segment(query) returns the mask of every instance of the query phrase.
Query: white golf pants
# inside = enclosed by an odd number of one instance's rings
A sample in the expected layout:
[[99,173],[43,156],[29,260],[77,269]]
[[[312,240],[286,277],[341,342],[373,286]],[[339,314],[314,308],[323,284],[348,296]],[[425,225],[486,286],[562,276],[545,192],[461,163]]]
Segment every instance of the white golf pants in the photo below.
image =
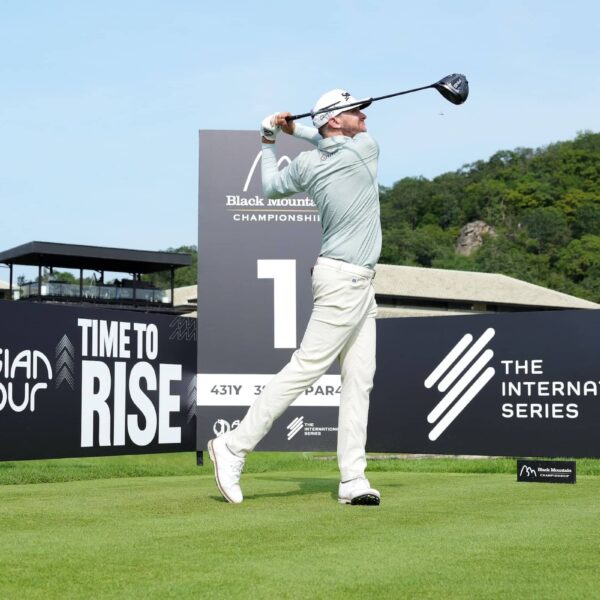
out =
[[308,325],[299,349],[295,351],[290,361],[267,385],[250,408],[238,427],[226,434],[226,442],[231,451],[243,457],[250,452],[269,431],[273,423],[302,392],[324,375],[337,357],[341,362],[341,385],[337,449],[338,463],[343,481],[363,476],[366,468],[365,450],[369,403],[375,369],[376,330],[375,319],[377,309],[372,281],[374,270],[327,258],[319,258],[313,270],[312,280],[314,305]]

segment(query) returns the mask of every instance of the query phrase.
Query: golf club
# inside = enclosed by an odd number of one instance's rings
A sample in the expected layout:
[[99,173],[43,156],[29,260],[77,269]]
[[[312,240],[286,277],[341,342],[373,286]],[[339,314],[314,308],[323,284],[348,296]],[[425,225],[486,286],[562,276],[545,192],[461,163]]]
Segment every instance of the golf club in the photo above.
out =
[[420,87],[377,97],[365,99],[352,103],[346,105],[338,106],[339,102],[328,106],[318,111],[305,113],[291,116],[286,118],[287,122],[302,118],[326,112],[334,108],[351,108],[355,106],[369,104],[373,102],[393,97],[407,94],[431,88],[435,89],[447,100],[456,105],[459,105],[465,102],[469,93],[468,81],[464,75],[455,73],[447,76],[430,85]]

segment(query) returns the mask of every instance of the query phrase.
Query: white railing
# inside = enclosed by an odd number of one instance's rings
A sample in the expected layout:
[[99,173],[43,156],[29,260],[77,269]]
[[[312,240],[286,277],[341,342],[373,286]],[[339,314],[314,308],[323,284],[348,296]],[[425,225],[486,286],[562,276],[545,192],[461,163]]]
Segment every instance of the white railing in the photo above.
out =
[[[91,301],[95,300],[116,303],[120,301],[134,302],[134,288],[128,287],[119,287],[110,285],[84,284],[81,289],[79,284],[59,282],[50,282],[41,284],[41,297],[55,297],[69,299],[77,299],[81,296],[84,301]],[[162,304],[171,302],[171,291],[151,288],[135,288],[135,301]],[[40,297],[39,285],[36,281],[20,285],[20,298]]]

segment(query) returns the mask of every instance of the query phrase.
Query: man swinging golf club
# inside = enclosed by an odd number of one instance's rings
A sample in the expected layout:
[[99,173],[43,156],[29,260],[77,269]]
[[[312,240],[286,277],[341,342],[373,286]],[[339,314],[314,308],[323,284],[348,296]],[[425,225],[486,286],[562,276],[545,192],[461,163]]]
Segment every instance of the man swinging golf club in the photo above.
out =
[[[358,101],[344,90],[336,89],[320,96],[312,112],[314,128],[293,122],[290,112],[267,116],[262,123],[262,181],[265,196],[272,198],[284,197],[303,191],[314,199],[319,211],[322,228],[322,247],[312,273],[314,306],[303,340],[289,362],[267,385],[236,429],[208,442],[208,450],[214,465],[217,485],[224,498],[233,503],[242,503],[243,496],[239,483],[245,457],[269,431],[273,423],[297,397],[322,376],[336,359],[340,360],[342,382],[339,412],[337,455],[341,478],[338,491],[339,502],[344,504],[379,505],[381,496],[365,477],[366,462],[365,447],[370,394],[375,370],[375,327],[376,305],[373,285],[374,269],[380,254],[382,242],[377,174],[379,147],[367,131],[363,110],[372,100]],[[317,147],[313,150],[302,153],[279,172],[274,144],[279,130],[306,140]],[[356,103],[351,109],[344,106]]]

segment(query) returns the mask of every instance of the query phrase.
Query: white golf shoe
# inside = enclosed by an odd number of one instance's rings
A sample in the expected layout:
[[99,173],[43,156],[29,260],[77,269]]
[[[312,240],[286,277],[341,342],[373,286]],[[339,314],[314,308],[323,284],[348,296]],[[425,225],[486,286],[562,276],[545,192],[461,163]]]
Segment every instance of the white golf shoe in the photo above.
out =
[[360,505],[380,505],[380,494],[378,490],[371,488],[368,479],[361,477],[339,483],[338,499],[339,503],[343,504]]
[[210,457],[214,465],[215,480],[218,488],[223,497],[230,503],[241,503],[243,500],[243,495],[239,483],[245,460],[232,453],[226,445],[224,438],[218,437],[208,442],[208,449]]

